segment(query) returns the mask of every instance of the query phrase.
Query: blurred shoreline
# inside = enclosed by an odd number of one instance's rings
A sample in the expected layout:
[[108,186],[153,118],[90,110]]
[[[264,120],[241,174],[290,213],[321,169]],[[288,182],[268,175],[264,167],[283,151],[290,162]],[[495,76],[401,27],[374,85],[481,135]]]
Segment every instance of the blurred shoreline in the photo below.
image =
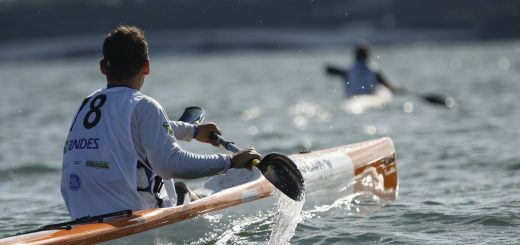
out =
[[178,54],[194,54],[225,51],[302,49],[349,47],[360,40],[366,40],[373,44],[424,42],[438,42],[478,40],[499,40],[520,38],[520,32],[510,28],[511,24],[520,22],[520,1],[512,0],[493,1],[483,0],[334,0],[286,0],[282,1],[268,0],[207,1],[163,0],[147,1],[143,0],[0,0],[0,62],[24,60],[55,59],[100,56],[101,43],[105,34],[119,24],[137,25],[146,31],[151,48],[151,56],[173,53]]
[[[367,40],[374,44],[384,44],[430,42],[446,42],[472,40],[476,39],[477,33],[462,29],[445,29],[420,31],[403,29],[383,30],[360,26],[359,27],[340,29],[259,29],[236,29],[177,31],[145,31],[149,42],[152,57],[174,54],[186,54],[184,55],[211,53],[215,52],[287,50],[304,49],[322,49],[343,47],[348,48],[361,40]],[[101,46],[105,33],[84,35],[44,38],[33,40],[23,40],[0,43],[0,62],[6,62],[30,60],[65,59],[70,59],[96,56],[101,57]]]

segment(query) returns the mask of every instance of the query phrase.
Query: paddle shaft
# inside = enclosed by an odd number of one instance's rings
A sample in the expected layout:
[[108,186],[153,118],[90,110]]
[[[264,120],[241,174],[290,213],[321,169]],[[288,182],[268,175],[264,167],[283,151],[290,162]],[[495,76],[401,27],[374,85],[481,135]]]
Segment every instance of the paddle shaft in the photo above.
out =
[[[271,153],[264,156],[262,160],[256,159],[251,160],[251,164],[260,170],[263,176],[277,189],[295,201],[300,201],[303,199],[305,187],[303,178],[295,163],[291,159],[284,155],[279,153]],[[199,107],[188,107],[181,117],[182,120],[193,123],[198,124],[204,119],[205,111]],[[225,139],[216,133],[211,133],[209,138],[214,140],[219,144],[223,146],[228,150],[234,153],[238,153],[242,150],[232,142]]]
[[[225,139],[221,136],[215,133],[211,133],[211,138],[215,139],[220,145],[224,146],[224,148],[234,153],[240,152],[242,149],[235,145],[234,142],[229,141]],[[260,160],[256,159],[252,160],[252,165],[257,166],[260,162]]]

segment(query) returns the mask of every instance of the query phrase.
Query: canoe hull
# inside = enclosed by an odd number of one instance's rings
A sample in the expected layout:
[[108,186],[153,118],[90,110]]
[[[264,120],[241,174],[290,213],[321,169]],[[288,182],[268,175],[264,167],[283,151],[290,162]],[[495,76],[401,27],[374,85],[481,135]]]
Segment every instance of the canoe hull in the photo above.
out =
[[360,114],[365,112],[368,110],[373,109],[382,108],[391,102],[393,97],[392,92],[384,86],[377,86],[376,90],[374,94],[362,95],[353,96],[347,99],[343,102],[342,107],[346,112],[353,114]]
[[[1,239],[0,244],[91,244],[116,239],[189,219],[210,212],[215,211],[265,198],[271,197],[275,188],[257,171],[238,170],[210,179],[198,192],[209,196],[182,206],[167,208],[157,208],[134,212],[130,217],[123,217],[108,219],[101,223],[92,223],[73,226],[71,230],[49,230]],[[395,158],[395,149],[390,138],[379,139],[308,153],[291,155],[290,158],[296,163],[304,178],[308,197],[324,191],[332,191],[345,195],[362,192],[370,192],[385,200],[392,201],[397,197],[398,185],[397,168]]]

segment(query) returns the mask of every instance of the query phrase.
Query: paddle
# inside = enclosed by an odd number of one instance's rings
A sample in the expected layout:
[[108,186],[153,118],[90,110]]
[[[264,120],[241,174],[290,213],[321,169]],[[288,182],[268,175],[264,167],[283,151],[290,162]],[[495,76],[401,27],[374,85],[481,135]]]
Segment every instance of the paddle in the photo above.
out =
[[[456,105],[456,102],[454,98],[450,96],[445,96],[437,94],[433,94],[429,93],[431,94],[421,94],[423,95],[418,94],[414,94],[414,95],[419,97],[428,102],[432,104],[443,106],[444,106],[451,109],[452,108]],[[413,94],[411,92],[403,91],[405,93]]]
[[[398,92],[398,93],[405,94],[410,94],[416,96],[429,103],[435,105],[439,106],[443,106],[447,108],[453,108],[456,104],[456,102],[454,98],[449,96],[445,96],[438,94],[431,93],[425,94],[419,94],[409,91],[403,89]],[[343,69],[330,65],[326,65],[326,73],[330,75],[340,76],[345,77],[346,73]]]
[[199,125],[204,119],[205,115],[205,111],[203,108],[196,106],[190,106],[192,107],[187,107],[181,116],[178,120],[179,121],[186,122],[192,124]]
[[[295,163],[288,157],[280,153],[270,153],[262,158],[261,160],[256,159],[252,161],[252,164],[258,168],[269,182],[276,188],[293,200],[300,201],[303,199],[304,185],[304,181],[302,176]],[[242,150],[232,142],[228,141],[219,135],[214,133],[211,135],[216,141],[230,151],[236,153]]]
[[[295,163],[291,159],[284,155],[279,153],[270,153],[262,158],[261,160],[256,159],[252,161],[252,164],[260,170],[264,176],[273,186],[292,199],[300,202],[303,198],[304,188],[304,181],[302,176]],[[199,107],[188,107],[180,118],[189,122],[200,122],[204,119],[205,111]],[[225,139],[221,136],[215,133],[210,136],[228,150],[234,153],[241,151],[242,150],[232,142]]]

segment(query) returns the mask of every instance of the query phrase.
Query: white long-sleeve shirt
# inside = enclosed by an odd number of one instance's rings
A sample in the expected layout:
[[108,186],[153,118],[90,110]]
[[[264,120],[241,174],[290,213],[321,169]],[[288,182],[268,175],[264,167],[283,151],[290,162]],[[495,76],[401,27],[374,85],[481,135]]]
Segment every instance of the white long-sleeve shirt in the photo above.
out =
[[[165,179],[176,177],[183,178],[194,178],[213,175],[226,172],[230,166],[230,156],[222,154],[202,155],[185,151],[177,144],[177,139],[188,140],[193,139],[194,126],[180,122],[170,122],[162,107],[153,99],[134,89],[123,87],[116,87],[107,89],[100,89],[84,100],[72,124],[64,149],[61,192],[72,219],[89,215],[93,216],[127,209],[138,210],[156,207],[157,203],[152,192],[156,174]],[[138,168],[138,162],[147,163],[151,168],[145,167]]]
[[[132,116],[131,126],[133,139],[136,150],[140,158],[148,161],[155,172],[163,179],[177,178],[190,179],[225,173],[230,167],[230,159],[228,155],[222,154],[203,155],[189,152],[182,149],[176,140],[190,141],[194,135],[194,125],[183,122],[175,121],[169,121],[163,109],[157,101],[150,97],[146,97],[137,104]],[[174,136],[169,135],[167,130],[164,126],[165,121],[169,123],[172,127]]]

